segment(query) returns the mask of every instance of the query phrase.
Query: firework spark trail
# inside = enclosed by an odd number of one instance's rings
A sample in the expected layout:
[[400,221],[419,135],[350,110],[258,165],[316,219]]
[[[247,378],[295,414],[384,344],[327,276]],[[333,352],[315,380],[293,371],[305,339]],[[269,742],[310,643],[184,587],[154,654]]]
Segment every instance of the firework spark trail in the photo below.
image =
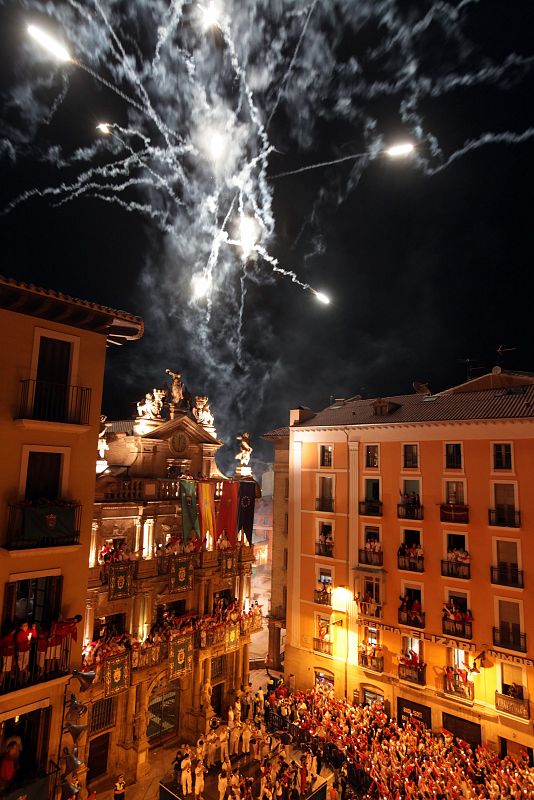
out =
[[65,99],[70,85],[69,76],[67,72],[62,72],[62,86],[61,90],[53,102],[46,117],[42,121],[44,125],[49,125],[52,121],[57,111]]
[[174,226],[167,222],[168,215],[165,213],[153,208],[153,206],[145,204],[141,204],[135,201],[125,201],[120,198],[115,196],[111,196],[97,192],[93,192],[89,197],[119,206],[129,213],[139,213],[151,219],[157,223],[162,231],[168,234],[173,238],[176,238],[176,232]]
[[426,167],[425,174],[432,176],[437,174],[444,170],[456,161],[465,155],[484,146],[495,144],[511,144],[515,145],[523,143],[534,137],[534,128],[532,127],[518,133],[508,131],[500,133],[488,132],[482,134],[475,139],[467,140],[461,148],[452,153],[444,163],[436,167]]
[[238,320],[236,333],[237,337],[236,348],[236,361],[241,367],[245,366],[243,359],[243,331],[244,317],[245,303],[247,291],[246,282],[246,262],[243,262],[242,271],[240,277],[240,299],[238,315]]
[[275,174],[276,175],[271,176],[271,180],[294,175],[325,167],[337,165],[344,162],[357,160],[367,158],[369,158],[369,153],[360,153],[356,154],[351,154],[346,156],[331,160],[308,165],[297,169]]
[[299,51],[304,38],[311,18],[317,4],[318,0],[313,0],[308,12],[300,35],[287,70],[280,83],[279,90],[276,97],[275,102],[268,118],[266,125],[267,131],[277,110],[280,101],[288,80],[298,57]]

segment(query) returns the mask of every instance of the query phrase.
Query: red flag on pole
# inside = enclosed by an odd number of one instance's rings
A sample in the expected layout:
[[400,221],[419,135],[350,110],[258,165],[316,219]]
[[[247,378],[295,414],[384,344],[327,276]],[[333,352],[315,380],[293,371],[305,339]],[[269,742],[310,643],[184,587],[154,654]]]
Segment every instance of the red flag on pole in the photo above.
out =
[[237,482],[224,481],[217,519],[217,538],[221,537],[224,530],[232,547],[235,547],[237,524],[239,483]]

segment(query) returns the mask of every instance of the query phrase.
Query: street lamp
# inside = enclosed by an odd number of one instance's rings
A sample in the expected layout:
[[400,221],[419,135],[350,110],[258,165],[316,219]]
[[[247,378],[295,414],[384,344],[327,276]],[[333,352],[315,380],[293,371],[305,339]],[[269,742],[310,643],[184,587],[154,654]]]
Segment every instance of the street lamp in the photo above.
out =
[[344,585],[334,587],[332,594],[332,609],[344,613],[345,631],[345,647],[344,670],[344,699],[347,700],[348,680],[349,639],[349,622],[348,609],[351,596],[350,590]]

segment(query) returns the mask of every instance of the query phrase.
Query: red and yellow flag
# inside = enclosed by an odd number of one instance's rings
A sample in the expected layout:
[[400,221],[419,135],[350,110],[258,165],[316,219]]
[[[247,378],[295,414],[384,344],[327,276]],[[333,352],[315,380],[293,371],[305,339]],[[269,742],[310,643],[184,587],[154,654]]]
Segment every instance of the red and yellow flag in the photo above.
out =
[[217,535],[215,519],[214,482],[198,481],[198,498],[200,514],[200,519],[201,535],[207,549],[214,550],[216,535]]
[[224,481],[217,519],[217,539],[225,531],[232,547],[234,547],[236,542],[239,482]]

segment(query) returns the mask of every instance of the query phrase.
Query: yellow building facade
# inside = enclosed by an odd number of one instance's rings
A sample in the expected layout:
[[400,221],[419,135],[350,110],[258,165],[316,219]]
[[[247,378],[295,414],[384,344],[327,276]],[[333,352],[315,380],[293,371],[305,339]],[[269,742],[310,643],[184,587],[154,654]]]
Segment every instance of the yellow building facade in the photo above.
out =
[[[82,631],[76,615],[84,616],[95,485],[95,456],[99,431],[102,388],[107,342],[120,343],[143,336],[143,320],[130,314],[0,277],[0,375],[0,440],[3,444],[0,474],[1,519],[0,572],[0,602],[3,614],[0,644],[0,740],[2,752],[10,740],[18,740],[17,774],[10,790],[42,798],[53,785],[59,759],[65,697],[72,669],[81,666]],[[66,736],[62,744],[72,747],[72,741]]]
[[[402,720],[412,715],[437,731],[443,727],[471,743],[484,742],[503,753],[534,747],[530,702],[534,686],[534,597],[530,583],[534,574],[534,556],[530,541],[534,517],[534,497],[530,489],[534,473],[534,376],[494,369],[492,373],[432,396],[428,392],[388,398],[339,400],[317,414],[302,408],[291,412],[290,426],[267,435],[277,442],[276,459],[289,457],[289,478],[286,678],[302,689],[320,682],[333,686],[336,695],[360,702],[383,699],[392,715]],[[275,493],[275,520],[285,501]]]

